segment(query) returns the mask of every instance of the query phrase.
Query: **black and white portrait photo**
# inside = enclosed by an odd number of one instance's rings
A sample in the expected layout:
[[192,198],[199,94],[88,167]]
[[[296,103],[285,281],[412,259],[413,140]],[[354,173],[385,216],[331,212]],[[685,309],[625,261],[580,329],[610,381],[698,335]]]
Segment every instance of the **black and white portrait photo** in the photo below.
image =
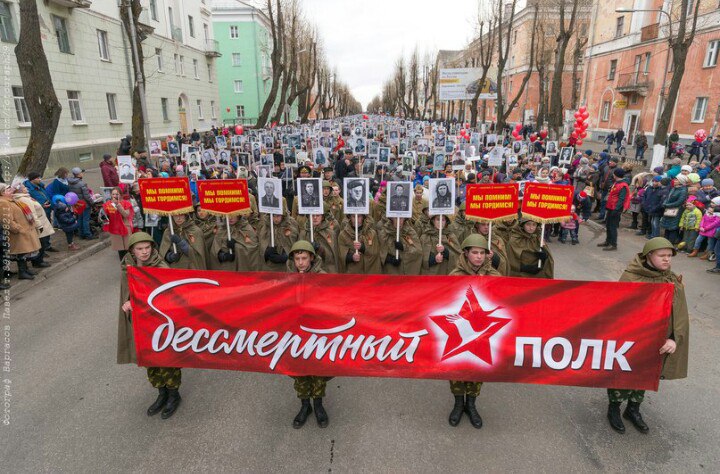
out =
[[452,153],[454,151],[455,147],[455,143],[453,140],[447,139],[445,143],[445,152],[448,154]]
[[118,167],[120,182],[123,183],[132,184],[135,180],[136,170],[133,164],[131,156],[118,156]]
[[388,147],[380,147],[379,150],[378,158],[377,163],[380,165],[389,165],[390,161],[390,148]]
[[397,145],[399,141],[399,131],[397,130],[391,130],[389,133],[389,143],[395,145]]
[[344,210],[345,214],[369,214],[369,182],[368,178],[344,178]]
[[412,152],[407,152],[402,158],[401,162],[404,170],[408,170],[410,171],[414,170],[416,161],[415,156]]
[[294,134],[288,136],[288,146],[295,149],[300,149],[301,147],[302,140],[300,135]]
[[186,160],[189,171],[196,170],[200,171],[199,170],[201,169],[201,165],[199,157],[197,152],[193,152],[186,155]]
[[269,150],[273,149],[273,137],[270,135],[267,135],[263,136],[263,146],[267,149]]
[[572,160],[573,152],[573,148],[571,147],[563,147],[561,150],[559,160],[559,164],[560,166],[565,165],[569,166],[571,164]]
[[261,166],[257,166],[257,174],[258,178],[267,178],[272,177],[273,166],[271,165],[259,165]]
[[366,151],[365,140],[365,139],[361,137],[357,137],[355,141],[354,152],[356,154],[364,155]]
[[250,163],[250,154],[248,153],[240,153],[237,155],[238,165],[239,166],[248,167]]
[[433,170],[436,171],[441,171],[444,169],[445,165],[445,154],[441,152],[437,152],[434,154],[433,161]]
[[429,205],[429,215],[446,214],[454,214],[455,188],[453,178],[431,178],[429,181],[429,190],[430,194]]
[[370,177],[374,176],[376,167],[377,161],[373,159],[365,159],[362,164],[361,174],[364,176]]
[[281,184],[281,180],[277,178],[259,178],[258,181],[259,205],[259,212],[274,214],[282,214]]
[[546,147],[546,155],[557,155],[558,153],[558,143],[555,141],[548,141]]
[[445,145],[446,138],[444,133],[439,131],[436,135],[435,140],[435,147],[444,147]]
[[220,135],[216,137],[216,145],[218,149],[222,149],[227,148],[227,141],[225,136],[221,135]]
[[210,149],[207,149],[202,152],[202,162],[206,165],[204,166],[208,167],[217,163],[216,162],[214,150]]
[[316,168],[324,168],[328,163],[328,153],[327,149],[323,148],[318,148],[313,152],[314,156],[313,162]]
[[161,142],[160,140],[150,140],[149,143],[150,156],[160,156],[162,155],[162,151]]
[[229,151],[224,149],[218,152],[218,163],[221,165],[230,165],[231,160],[231,156]]
[[463,156],[463,152],[460,151],[456,151],[453,155],[452,162],[452,169],[458,171],[456,170],[460,170],[464,169],[465,165],[465,157]]
[[179,156],[180,154],[178,143],[179,142],[173,141],[168,141],[167,143],[168,155],[173,156]]
[[417,150],[418,154],[423,155],[427,155],[430,151],[429,140],[424,138],[422,138],[417,140]]
[[379,154],[380,143],[378,142],[373,140],[368,142],[368,156],[372,158],[377,158]]
[[517,140],[519,141],[513,141],[512,149],[514,154],[520,154],[522,149],[522,141]]
[[408,218],[412,217],[412,183],[408,181],[409,182],[398,181],[400,182],[389,182],[387,190],[388,198],[388,204],[386,212],[386,216],[389,218]]
[[298,213],[306,215],[311,214],[323,214],[323,202],[321,196],[322,183],[320,178],[297,178],[297,185],[299,197],[298,206]]
[[260,160],[260,164],[263,166],[272,165],[274,164],[273,155],[271,154],[262,154]]
[[235,148],[239,148],[242,146],[244,137],[241,135],[233,135],[231,138],[231,147]]

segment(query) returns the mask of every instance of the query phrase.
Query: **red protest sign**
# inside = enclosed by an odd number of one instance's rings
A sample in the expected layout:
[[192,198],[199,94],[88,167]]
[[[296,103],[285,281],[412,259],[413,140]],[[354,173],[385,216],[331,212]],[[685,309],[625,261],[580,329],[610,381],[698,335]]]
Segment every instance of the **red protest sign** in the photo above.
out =
[[188,178],[145,178],[138,180],[139,187],[143,212],[164,215],[182,214],[193,211],[193,205]]
[[251,212],[249,195],[247,181],[244,179],[231,179],[227,180],[203,180],[197,181],[198,196],[201,208],[211,214],[222,216],[228,216],[242,214],[247,214]]
[[469,184],[466,188],[466,216],[469,220],[480,221],[480,222],[501,220],[517,217],[518,201],[518,184]]
[[542,223],[553,223],[565,221],[571,218],[571,211],[573,199],[574,187],[567,185],[554,185],[531,182],[527,182],[525,186],[521,210],[523,217]]
[[[139,366],[223,369],[293,375],[388,377],[525,383],[657,390],[664,357],[657,350],[665,342],[674,288],[669,284],[570,281],[482,276],[408,276],[368,275],[358,280],[354,275],[203,271],[128,266],[128,274],[135,346]],[[568,301],[583,301],[582,312],[568,311]],[[276,288],[282,288],[283,298],[279,297]]]

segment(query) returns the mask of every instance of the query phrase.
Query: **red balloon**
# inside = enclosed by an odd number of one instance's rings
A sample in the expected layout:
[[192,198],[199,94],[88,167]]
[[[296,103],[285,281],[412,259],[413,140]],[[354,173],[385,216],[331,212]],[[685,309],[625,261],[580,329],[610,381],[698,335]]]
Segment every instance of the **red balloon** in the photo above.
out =
[[589,123],[587,122],[583,122],[582,127],[583,131],[584,131],[589,127]]
[[581,118],[581,113],[576,111],[574,114],[574,118],[579,119]]
[[573,131],[571,135],[572,138],[577,139],[579,135],[578,134],[576,131]]
[[587,110],[586,106],[583,106],[579,107],[578,111],[581,113],[587,112],[585,111]]
[[582,117],[585,121],[586,120],[589,118],[589,113],[586,111],[582,113]]
[[369,120],[369,116],[365,114],[363,115],[363,119],[367,120],[368,118]]
[[231,108],[230,107],[226,107],[226,112],[228,112],[228,114],[231,110]]
[[537,135],[534,133],[530,135],[530,138],[529,136],[531,142],[535,142],[537,139]]
[[582,146],[583,142],[583,140],[577,140],[576,143],[577,146]]
[[579,135],[580,138],[582,139],[586,138],[587,134],[587,132],[586,131],[582,131]]
[[465,126],[465,128],[470,128],[470,123],[466,123]]
[[235,134],[238,135],[242,135],[244,131],[243,127],[240,125],[236,125],[235,130]]
[[547,130],[541,130],[539,133],[540,137],[543,139],[545,139],[546,138],[548,133]]

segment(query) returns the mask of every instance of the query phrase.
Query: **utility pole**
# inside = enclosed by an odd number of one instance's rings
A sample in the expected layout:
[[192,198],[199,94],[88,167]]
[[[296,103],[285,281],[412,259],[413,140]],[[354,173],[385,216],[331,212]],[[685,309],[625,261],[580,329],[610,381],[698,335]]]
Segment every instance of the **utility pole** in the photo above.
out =
[[[133,56],[133,60],[138,90],[143,118],[143,123],[145,134],[145,147],[149,152],[148,143],[151,138],[150,131],[150,127],[148,119],[144,82],[142,75],[140,60],[138,53],[136,40],[137,38],[136,28],[132,11],[132,0],[129,0],[127,9],[130,32],[130,40]],[[121,7],[125,4],[125,0],[120,0]]]

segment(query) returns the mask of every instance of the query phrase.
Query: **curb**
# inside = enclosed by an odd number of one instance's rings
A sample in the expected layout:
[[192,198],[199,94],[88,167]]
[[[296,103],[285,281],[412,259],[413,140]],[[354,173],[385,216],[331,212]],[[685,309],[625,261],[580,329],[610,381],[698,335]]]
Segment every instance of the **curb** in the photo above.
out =
[[16,299],[32,288],[54,276],[62,272],[66,269],[88,258],[106,248],[110,246],[110,239],[106,238],[73,255],[69,256],[63,260],[53,264],[50,268],[45,269],[41,272],[37,274],[33,280],[23,280],[13,284],[9,290],[10,300]]

